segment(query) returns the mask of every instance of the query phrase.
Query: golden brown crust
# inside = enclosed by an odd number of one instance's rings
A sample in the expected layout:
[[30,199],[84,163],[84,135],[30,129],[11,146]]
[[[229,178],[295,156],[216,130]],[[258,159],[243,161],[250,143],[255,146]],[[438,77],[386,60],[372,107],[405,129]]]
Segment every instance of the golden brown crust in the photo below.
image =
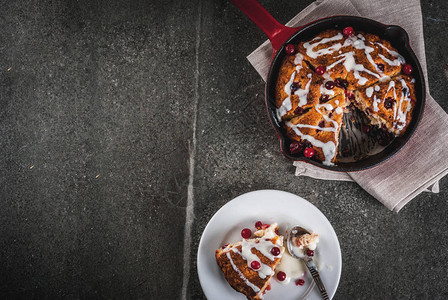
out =
[[378,121],[385,125],[388,130],[398,135],[403,134],[411,120],[412,113],[415,100],[415,89],[413,81],[409,76],[399,75],[389,80],[376,83],[369,87],[360,89],[355,92],[356,99],[355,104],[362,109],[372,118],[379,118]]

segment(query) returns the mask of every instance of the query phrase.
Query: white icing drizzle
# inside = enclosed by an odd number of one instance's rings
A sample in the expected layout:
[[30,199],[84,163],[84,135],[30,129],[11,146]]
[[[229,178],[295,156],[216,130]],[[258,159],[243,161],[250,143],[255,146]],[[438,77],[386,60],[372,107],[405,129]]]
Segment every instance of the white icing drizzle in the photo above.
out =
[[[347,72],[353,71],[353,75],[358,81],[359,86],[368,83],[368,78],[361,76],[360,72],[365,72],[379,79],[381,79],[386,76],[379,74],[383,72],[380,70],[372,57],[371,53],[375,51],[375,48],[365,44],[370,42],[365,40],[364,36],[360,34],[356,36],[346,39],[345,40],[344,44],[338,43],[327,48],[323,48],[313,52],[313,48],[321,44],[328,43],[328,42],[342,39],[343,35],[339,33],[331,38],[324,38],[316,37],[311,41],[304,44],[307,55],[313,58],[317,58],[318,56],[330,54],[340,49],[349,45],[353,45],[354,48],[358,50],[363,50],[369,63],[371,64],[376,72],[371,71],[361,64],[356,64],[354,57],[354,52],[352,51],[341,54],[336,58],[340,58],[340,59],[328,66],[327,71],[339,64],[342,62]],[[397,59],[391,60],[380,53],[379,56],[385,63],[393,66],[397,66],[404,63],[404,58],[395,51],[388,49],[380,43],[374,43],[380,46]],[[321,86],[321,93],[323,90]]]
[[359,72],[365,72],[374,76],[380,79],[381,77],[380,75],[371,71],[367,69],[361,64],[356,64],[356,62],[354,58],[354,53],[352,52],[348,52],[338,56],[337,58],[341,57],[341,59],[340,59],[329,66],[328,65],[327,70],[331,69],[338,64],[342,62],[347,72],[353,71],[353,74],[356,79],[358,79],[358,84],[363,85],[368,82],[368,78],[362,77]]
[[370,54],[372,52],[376,49],[373,48],[365,45],[365,38],[360,34],[358,34],[358,38],[360,38],[353,43],[353,44],[356,49],[360,50],[364,50],[365,53],[368,60],[375,69],[377,72],[381,72],[378,68],[376,64]]
[[376,92],[377,90],[377,93],[380,89],[381,88],[377,85],[376,84],[374,88]]
[[378,104],[379,104],[381,100],[379,97],[378,99],[376,95],[374,95],[373,104],[373,108],[375,112],[378,112],[379,110]]
[[303,59],[303,55],[299,53],[297,53],[294,60],[294,64],[297,65],[298,68],[300,64],[300,68],[301,67]]
[[289,81],[286,84],[284,88],[284,92],[288,95],[283,101],[281,106],[277,109],[277,117],[280,122],[282,118],[288,111],[292,109],[291,96],[291,86],[294,80],[296,73],[296,71],[294,71],[291,76]]
[[401,65],[401,61],[398,58],[392,61],[387,58],[383,55],[382,54],[378,54],[379,57],[388,64],[392,66],[397,66]]
[[273,269],[269,266],[262,263],[258,257],[258,256],[251,252],[253,248],[254,248],[263,254],[267,258],[272,261],[273,261],[277,258],[281,257],[284,251],[284,248],[280,246],[281,251],[279,255],[275,256],[270,252],[273,247],[277,247],[277,245],[273,243],[268,239],[258,239],[257,242],[249,240],[244,241],[240,243],[241,247],[241,252],[235,246],[231,250],[235,253],[240,254],[243,259],[247,261],[247,266],[252,269],[250,264],[254,261],[258,261],[260,264],[260,269],[254,271],[258,272],[259,277],[263,279],[274,274]]
[[250,269],[252,267],[250,266],[253,261],[258,261],[260,264],[260,269],[256,270],[260,278],[264,279],[268,276],[274,275],[274,271],[268,266],[264,264],[259,260],[258,256],[252,253],[251,251],[252,247],[248,246],[243,243],[242,245],[242,249],[241,253],[237,248],[233,248],[232,251],[241,255],[243,259],[247,261],[247,264]]
[[[410,100],[410,92],[409,88],[404,80],[401,77],[400,81],[402,85],[402,89],[400,101],[397,110],[397,118],[394,117],[395,121],[394,123],[394,127],[396,127],[396,133],[398,133],[405,127],[406,123],[406,119],[407,113],[411,110],[412,106]],[[407,101],[407,107],[406,111],[403,111],[403,101]],[[406,88],[406,93],[402,90]]]
[[395,98],[396,98],[395,83],[395,81],[390,81],[389,84],[388,88],[386,92],[386,94],[388,93],[391,88],[393,88],[394,99]]
[[370,97],[372,96],[374,89],[373,87],[370,87],[366,89],[366,93],[367,97],[371,98]]
[[[284,99],[281,106],[276,110],[278,120],[281,121],[283,116],[292,109],[291,96],[291,86],[297,74],[297,70],[292,73],[289,81],[285,84],[284,91],[288,96]],[[302,107],[307,104],[307,98],[309,91],[310,86],[312,79],[312,74],[310,73],[306,75],[309,79],[304,89],[300,88],[295,91],[292,95],[296,95],[299,97],[299,101],[298,106]]]
[[337,115],[338,114],[342,114],[343,113],[343,109],[341,107],[337,107],[335,111]]
[[[341,40],[343,37],[342,33],[338,33],[338,34],[334,36],[329,38],[325,38],[321,39],[320,36],[315,38],[309,42],[304,43],[303,45],[306,50],[306,54],[310,57],[312,58],[316,58],[321,55],[324,55],[333,53],[334,51],[338,51],[339,49],[343,47],[344,46],[340,43],[335,44],[327,48],[324,48],[313,52],[313,48],[321,44],[327,43],[332,41]],[[312,42],[316,40],[316,39],[320,39],[322,40],[318,41],[314,43],[310,43]]]
[[[384,49],[390,54],[395,57],[397,57],[397,59],[393,61],[394,63],[398,60],[399,63],[397,65],[403,64],[405,63],[405,59],[397,52],[393,50],[391,50],[386,47],[380,43],[379,42],[375,42],[376,45],[378,45]],[[391,64],[384,59],[382,60],[384,60],[389,64]],[[389,59],[388,61],[390,61]]]
[[260,292],[260,288],[250,282],[244,275],[236,266],[233,261],[231,257],[230,252],[227,252],[226,254],[234,270],[238,273],[240,277],[245,283],[248,286],[256,293],[258,293]]
[[306,104],[307,104],[307,96],[309,92],[309,88],[312,80],[312,74],[308,74],[307,76],[309,79],[305,87],[305,89],[300,89],[296,90],[294,94],[298,96],[299,96],[299,101],[298,106],[300,106],[300,107]]
[[318,111],[318,112],[322,114],[320,110],[318,110],[322,107],[324,107],[326,110],[331,111],[333,110],[333,106],[329,103],[326,103],[322,104],[316,104],[316,106],[315,106]]
[[[333,67],[342,62],[345,60],[345,57],[344,57],[339,60],[335,62],[327,67],[327,71],[331,70]],[[337,56],[338,57],[344,56],[344,54]]]
[[299,127],[300,128],[306,128],[317,129],[323,131],[331,131],[336,132],[336,128],[332,127],[323,127],[311,125],[305,124],[296,124],[295,126]]

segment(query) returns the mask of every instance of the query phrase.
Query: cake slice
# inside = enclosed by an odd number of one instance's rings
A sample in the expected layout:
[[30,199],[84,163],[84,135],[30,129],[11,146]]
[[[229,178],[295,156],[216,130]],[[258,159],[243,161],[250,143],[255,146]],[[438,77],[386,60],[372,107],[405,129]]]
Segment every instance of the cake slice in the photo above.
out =
[[372,124],[385,129],[397,136],[401,135],[404,132],[411,120],[415,99],[415,94],[414,81],[411,77],[404,75],[399,75],[389,80],[376,83],[369,87],[360,89],[355,92],[355,99],[354,104],[364,112],[370,120]]
[[331,165],[336,161],[337,148],[339,139],[338,138],[343,118],[343,113],[346,106],[346,98],[344,94],[340,94],[328,100],[321,98],[320,102],[308,111],[284,123],[284,127],[289,138],[296,142],[297,148],[290,147],[298,152],[303,151],[307,157],[306,148],[313,148],[313,156],[322,161],[326,165]]
[[276,84],[276,96],[277,116],[279,121],[284,120],[288,120],[294,117],[302,114],[319,103],[319,99],[323,94],[327,99],[344,93],[345,91],[342,87],[337,87],[330,77],[326,76],[320,76],[310,69],[299,52],[294,56],[286,56],[279,73],[279,78]]
[[385,80],[386,78],[395,76],[400,72],[402,64],[406,61],[404,59],[388,41],[382,40],[377,36],[369,33],[359,33],[354,37],[352,37],[355,51],[353,56],[348,58],[347,65],[350,69],[347,76],[348,88],[350,90],[367,87],[379,80]]
[[274,223],[266,228],[259,230],[254,233],[257,238],[244,240],[228,245],[221,249],[216,250],[216,260],[223,273],[225,278],[232,288],[239,292],[244,294],[249,299],[262,299],[264,293],[269,284],[271,278],[275,271],[276,266],[278,265],[284,252],[283,241],[283,237],[277,234],[278,228],[278,224]]
[[311,65],[318,75],[326,74],[330,77],[326,80],[332,79],[333,81],[340,80],[342,81],[346,79],[348,72],[344,65],[345,53],[351,53],[355,50],[350,40],[345,38],[341,30],[331,29],[322,32],[310,41],[304,41],[298,44],[297,51],[302,54],[305,60]]
[[276,84],[276,97],[277,117],[279,121],[289,119],[293,117],[297,109],[299,110],[306,109],[312,106],[314,99],[317,99],[318,87],[312,82],[316,81],[316,76],[314,73],[303,60],[301,53],[294,56],[286,56],[279,73],[279,79]]

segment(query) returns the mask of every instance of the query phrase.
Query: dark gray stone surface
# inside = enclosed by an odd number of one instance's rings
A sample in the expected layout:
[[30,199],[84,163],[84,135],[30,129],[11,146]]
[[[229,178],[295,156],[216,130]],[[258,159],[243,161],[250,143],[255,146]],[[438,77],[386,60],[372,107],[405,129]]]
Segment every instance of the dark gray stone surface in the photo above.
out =
[[[343,273],[335,299],[447,299],[448,295],[446,266],[448,262],[447,206],[448,178],[441,181],[439,194],[423,193],[397,214],[390,212],[354,183],[328,182],[293,176],[294,168],[279,152],[277,139],[265,114],[262,80],[245,57],[265,39],[263,33],[227,1],[74,1],[19,1],[3,1],[0,12],[0,236],[0,298],[64,298],[181,299],[183,279],[188,279],[186,299],[204,299],[196,271],[196,251],[202,231],[214,213],[235,196],[257,189],[280,189],[305,197],[327,216],[339,237],[343,255]],[[445,92],[448,70],[448,2],[441,0],[422,3],[431,94],[448,111],[448,97]],[[260,1],[281,22],[286,22],[312,1],[271,1]],[[191,150],[194,155],[193,200],[194,210],[190,249],[183,249]],[[190,261],[184,261],[184,251],[190,254]]]

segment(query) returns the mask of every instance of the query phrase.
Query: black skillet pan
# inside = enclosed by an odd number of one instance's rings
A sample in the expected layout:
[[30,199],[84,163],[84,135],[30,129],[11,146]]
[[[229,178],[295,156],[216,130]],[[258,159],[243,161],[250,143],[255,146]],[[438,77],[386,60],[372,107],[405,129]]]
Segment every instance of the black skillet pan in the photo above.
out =
[[[387,25],[365,18],[353,16],[334,16],[318,20],[301,27],[295,28],[287,27],[279,23],[255,0],[230,0],[254,22],[267,35],[271,42],[274,51],[265,87],[265,98],[268,115],[280,141],[281,150],[284,156],[291,160],[298,161],[304,161],[328,170],[349,172],[363,170],[377,165],[387,160],[399,151],[409,140],[415,131],[422,116],[425,104],[425,84],[421,66],[409,44],[409,37],[405,30],[399,26]],[[384,150],[376,154],[354,162],[339,162],[332,166],[327,166],[318,161],[307,158],[300,154],[291,154],[289,150],[290,141],[286,135],[281,123],[276,119],[275,92],[275,87],[279,70],[286,54],[284,45],[291,44],[297,44],[301,41],[310,39],[327,29],[342,29],[350,25],[356,30],[374,34],[390,42],[413,68],[412,75],[415,79],[416,102],[414,106],[412,120],[403,135],[394,139]]]

